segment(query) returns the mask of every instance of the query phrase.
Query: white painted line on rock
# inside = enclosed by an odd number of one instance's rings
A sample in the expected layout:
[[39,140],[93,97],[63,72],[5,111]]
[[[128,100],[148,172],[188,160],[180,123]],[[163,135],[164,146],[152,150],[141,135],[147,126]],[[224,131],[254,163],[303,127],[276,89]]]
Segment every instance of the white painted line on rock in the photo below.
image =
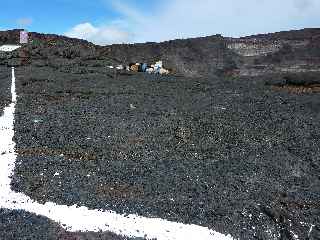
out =
[[191,239],[224,240],[231,240],[233,237],[221,234],[207,228],[195,225],[188,225],[169,221],[157,218],[147,218],[131,214],[127,216],[118,214],[113,211],[94,210],[90,210],[86,207],[60,205],[50,202],[43,204],[38,203],[22,193],[18,193],[11,190],[10,186],[11,180],[14,170],[16,158],[14,136],[14,116],[16,100],[15,79],[14,68],[12,68],[12,84],[11,88],[12,98],[12,103],[4,109],[4,114],[0,118],[0,208],[4,208],[12,210],[22,210],[46,217],[58,223],[65,229],[72,232],[83,231],[92,231],[96,232],[101,231],[109,231],[119,235],[131,237],[145,237],[148,239],[169,240],[187,240]]
[[21,47],[20,45],[3,45],[1,46],[0,47],[0,51],[7,52],[11,52]]

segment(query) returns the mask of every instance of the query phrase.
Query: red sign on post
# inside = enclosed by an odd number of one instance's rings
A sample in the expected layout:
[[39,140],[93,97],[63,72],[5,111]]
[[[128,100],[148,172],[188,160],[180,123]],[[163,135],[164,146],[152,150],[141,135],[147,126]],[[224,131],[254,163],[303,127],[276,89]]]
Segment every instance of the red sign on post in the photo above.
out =
[[20,44],[27,44],[28,42],[28,32],[26,31],[21,31],[20,34]]

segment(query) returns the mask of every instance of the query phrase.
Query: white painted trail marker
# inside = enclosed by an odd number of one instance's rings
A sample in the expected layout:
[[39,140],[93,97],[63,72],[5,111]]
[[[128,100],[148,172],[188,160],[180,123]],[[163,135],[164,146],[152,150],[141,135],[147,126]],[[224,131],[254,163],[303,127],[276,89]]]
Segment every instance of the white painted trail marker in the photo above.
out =
[[14,115],[16,102],[15,79],[14,67],[12,70],[12,84],[11,88],[12,98],[12,103],[4,109],[4,113],[0,118],[0,208],[4,208],[12,210],[22,210],[39,215],[44,216],[58,223],[64,228],[69,231],[75,232],[80,231],[109,231],[121,235],[131,237],[145,237],[149,239],[155,238],[159,240],[189,240],[193,239],[200,240],[232,240],[231,236],[226,236],[204,227],[172,222],[156,218],[147,218],[135,215],[123,216],[112,211],[90,210],[85,207],[58,205],[54,203],[50,202],[43,204],[38,203],[23,194],[12,191],[10,187],[11,177],[13,174],[16,158],[14,137]]
[[0,51],[7,52],[11,52],[21,47],[22,46],[16,45],[4,45],[0,46]]

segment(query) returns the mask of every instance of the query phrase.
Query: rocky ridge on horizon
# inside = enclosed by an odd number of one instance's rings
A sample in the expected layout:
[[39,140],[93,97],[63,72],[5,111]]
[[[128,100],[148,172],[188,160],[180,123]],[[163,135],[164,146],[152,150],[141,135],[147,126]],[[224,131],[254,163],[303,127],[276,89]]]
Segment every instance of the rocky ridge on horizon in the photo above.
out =
[[[67,71],[76,72],[87,71],[89,66],[103,66],[121,64],[127,64],[131,62],[143,62],[152,63],[158,60],[163,60],[166,67],[172,69],[176,73],[192,77],[214,75],[229,75],[252,76],[279,73],[316,72],[320,71],[320,29],[315,28],[251,36],[240,38],[228,38],[217,35],[206,37],[167,41],[160,43],[119,44],[104,46],[99,46],[83,40],[50,34],[29,33],[31,42],[12,54],[0,54],[0,65],[10,65],[14,66],[27,65],[31,63],[37,66],[51,66],[57,69],[63,67]],[[19,30],[12,30],[0,32],[0,44],[17,43],[19,39]]]

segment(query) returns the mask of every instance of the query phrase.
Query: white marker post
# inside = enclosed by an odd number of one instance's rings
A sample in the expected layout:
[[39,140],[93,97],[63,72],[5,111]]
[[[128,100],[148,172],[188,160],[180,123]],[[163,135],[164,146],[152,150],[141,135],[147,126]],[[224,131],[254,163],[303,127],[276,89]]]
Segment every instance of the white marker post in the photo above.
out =
[[14,68],[12,68],[12,83],[11,87],[12,101],[10,105],[4,109],[4,113],[0,118],[0,208],[4,208],[12,210],[22,210],[46,217],[60,224],[65,229],[72,232],[83,231],[92,231],[96,232],[101,231],[109,231],[119,235],[131,237],[145,237],[149,239],[155,238],[159,240],[232,240],[231,236],[226,236],[204,227],[173,222],[157,218],[149,218],[133,215],[124,216],[113,211],[90,210],[86,207],[60,205],[50,202],[44,204],[40,204],[24,194],[12,191],[10,187],[11,180],[14,170],[16,158],[14,136],[14,115],[16,102],[17,98],[15,88],[15,75]]

